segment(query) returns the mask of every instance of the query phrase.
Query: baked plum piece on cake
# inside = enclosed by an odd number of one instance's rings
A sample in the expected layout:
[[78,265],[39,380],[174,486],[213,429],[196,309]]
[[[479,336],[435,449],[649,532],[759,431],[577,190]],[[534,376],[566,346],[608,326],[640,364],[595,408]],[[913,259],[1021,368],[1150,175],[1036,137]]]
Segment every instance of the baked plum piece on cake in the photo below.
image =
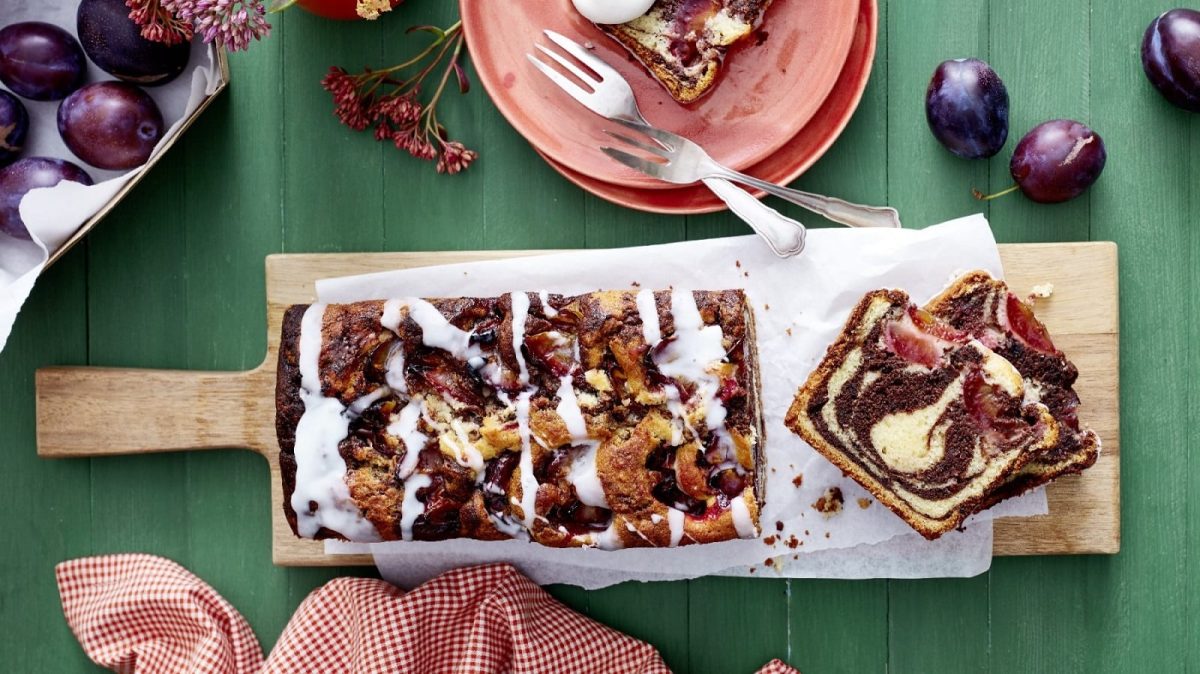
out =
[[770,0],[657,0],[646,14],[625,24],[598,26],[628,49],[667,90],[680,103],[690,103],[700,98],[714,86],[726,51],[729,46],[751,34],[760,25]]
[[1021,374],[1006,360],[966,333],[949,327],[915,306],[902,291],[882,290],[869,293],[858,303],[837,340],[829,347],[824,358],[799,391],[786,415],[785,424],[929,540],[955,528],[987,501],[988,495],[1038,453],[1057,443],[1058,425],[1044,404],[1027,401]]
[[1010,362],[1022,375],[1029,396],[1045,404],[1059,425],[1058,441],[1032,459],[990,495],[984,508],[1065,475],[1079,472],[1094,464],[1099,454],[1100,439],[1093,430],[1081,427],[1078,416],[1080,400],[1073,387],[1078,375],[1077,367],[1054,344],[1046,328],[1035,315],[1032,307],[1012,293],[1005,283],[982,271],[976,271],[965,275],[925,306],[926,310],[945,323],[976,338]]
[[576,296],[518,292],[490,298],[403,298],[342,304],[292,306],[285,315],[277,379],[277,420],[285,515],[298,536],[356,540],[527,539],[549,546],[625,547],[682,545],[757,536],[763,489],[758,375],[751,309],[742,291],[600,291]]

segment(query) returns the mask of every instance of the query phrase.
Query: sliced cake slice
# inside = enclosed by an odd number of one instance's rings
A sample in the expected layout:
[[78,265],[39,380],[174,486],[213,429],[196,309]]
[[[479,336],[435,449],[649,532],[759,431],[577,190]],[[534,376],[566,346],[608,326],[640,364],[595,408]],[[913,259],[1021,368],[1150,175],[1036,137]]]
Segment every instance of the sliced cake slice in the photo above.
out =
[[682,103],[691,103],[707,93],[715,83],[725,53],[729,46],[752,33],[759,24],[771,0],[657,0],[646,14],[626,24],[598,26],[629,50],[666,88],[675,99]]
[[1045,405],[1027,401],[1021,375],[1009,362],[966,333],[949,328],[915,306],[903,291],[881,290],[868,293],[856,306],[838,339],[829,347],[824,358],[799,391],[785,418],[787,426],[927,538],[934,539],[953,529],[986,502],[990,493],[1039,453],[1057,442],[1058,426]]
[[1054,345],[1046,328],[1036,317],[1032,307],[1012,293],[1005,283],[982,271],[975,271],[962,277],[924,308],[934,316],[956,329],[968,333],[1008,360],[1023,376],[1028,398],[1045,404],[1060,427],[1057,442],[1035,457],[989,496],[983,507],[1022,493],[1064,475],[1077,473],[1094,464],[1099,454],[1100,440],[1095,432],[1080,425],[1078,415],[1080,400],[1073,387],[1079,372],[1073,363]]

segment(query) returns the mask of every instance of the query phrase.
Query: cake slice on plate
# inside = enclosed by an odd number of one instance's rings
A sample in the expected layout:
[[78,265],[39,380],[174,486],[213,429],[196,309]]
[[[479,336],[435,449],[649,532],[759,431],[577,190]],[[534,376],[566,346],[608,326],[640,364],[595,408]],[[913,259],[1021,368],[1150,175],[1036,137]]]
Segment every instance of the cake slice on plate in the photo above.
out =
[[1010,362],[1023,376],[1028,397],[1045,404],[1053,415],[1060,429],[1057,442],[1035,457],[994,492],[982,507],[987,507],[1006,498],[1017,495],[1061,476],[1079,472],[1095,463],[1100,449],[1100,439],[1092,429],[1081,428],[1077,413],[1081,401],[1073,389],[1078,373],[1077,368],[1053,343],[1046,328],[1035,316],[1032,307],[1013,294],[1005,283],[977,270],[962,277],[925,307],[934,316],[956,329],[969,333]]
[[927,538],[934,539],[959,526],[966,517],[988,504],[989,495],[1037,455],[1058,443],[1058,425],[1045,404],[1027,401],[1023,378],[1013,365],[966,332],[956,330],[916,307],[903,291],[881,290],[869,293],[857,304],[842,332],[797,395],[786,416],[785,424]]
[[674,98],[682,103],[691,103],[706,94],[714,85],[725,53],[729,46],[752,33],[760,24],[771,0],[657,0],[646,14],[625,24],[598,26],[623,45],[663,84]]

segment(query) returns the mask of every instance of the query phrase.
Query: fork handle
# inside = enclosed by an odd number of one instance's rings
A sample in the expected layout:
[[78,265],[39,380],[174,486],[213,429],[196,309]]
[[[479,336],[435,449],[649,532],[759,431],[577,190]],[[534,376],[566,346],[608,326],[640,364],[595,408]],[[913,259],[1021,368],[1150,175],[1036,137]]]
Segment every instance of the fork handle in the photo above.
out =
[[753,195],[728,181],[715,178],[704,178],[703,183],[725,203],[761,237],[765,240],[774,253],[783,259],[800,254],[805,245],[806,231],[804,225],[779,213],[757,199]]
[[898,212],[893,208],[864,206],[839,199],[788,188],[722,167],[721,177],[736,182],[756,188],[817,213],[832,221],[852,227],[873,228],[901,228]]

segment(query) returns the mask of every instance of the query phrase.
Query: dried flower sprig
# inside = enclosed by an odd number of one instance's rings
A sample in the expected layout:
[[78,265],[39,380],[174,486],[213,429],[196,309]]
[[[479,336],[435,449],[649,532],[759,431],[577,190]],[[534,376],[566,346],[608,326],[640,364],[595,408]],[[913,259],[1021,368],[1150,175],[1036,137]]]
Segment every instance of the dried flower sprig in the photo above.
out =
[[[437,160],[436,169],[439,173],[456,174],[466,169],[477,157],[477,153],[466,148],[461,142],[449,139],[446,128],[438,120],[436,110],[451,77],[455,78],[460,92],[467,93],[470,83],[460,62],[464,45],[461,20],[445,30],[432,26],[417,26],[408,30],[431,33],[435,40],[410,60],[382,70],[366,70],[353,76],[341,67],[331,67],[321,84],[333,97],[335,114],[343,124],[359,132],[373,126],[375,140],[391,143],[414,157],[425,160]],[[440,66],[441,71],[436,88],[427,103],[420,100],[422,82]]]
[[200,34],[205,43],[214,43],[231,51],[244,51],[253,40],[260,40],[268,35],[271,27],[264,18],[266,10],[262,0],[126,0],[130,18],[140,26],[143,37],[149,40],[171,44],[190,41],[195,33]]

